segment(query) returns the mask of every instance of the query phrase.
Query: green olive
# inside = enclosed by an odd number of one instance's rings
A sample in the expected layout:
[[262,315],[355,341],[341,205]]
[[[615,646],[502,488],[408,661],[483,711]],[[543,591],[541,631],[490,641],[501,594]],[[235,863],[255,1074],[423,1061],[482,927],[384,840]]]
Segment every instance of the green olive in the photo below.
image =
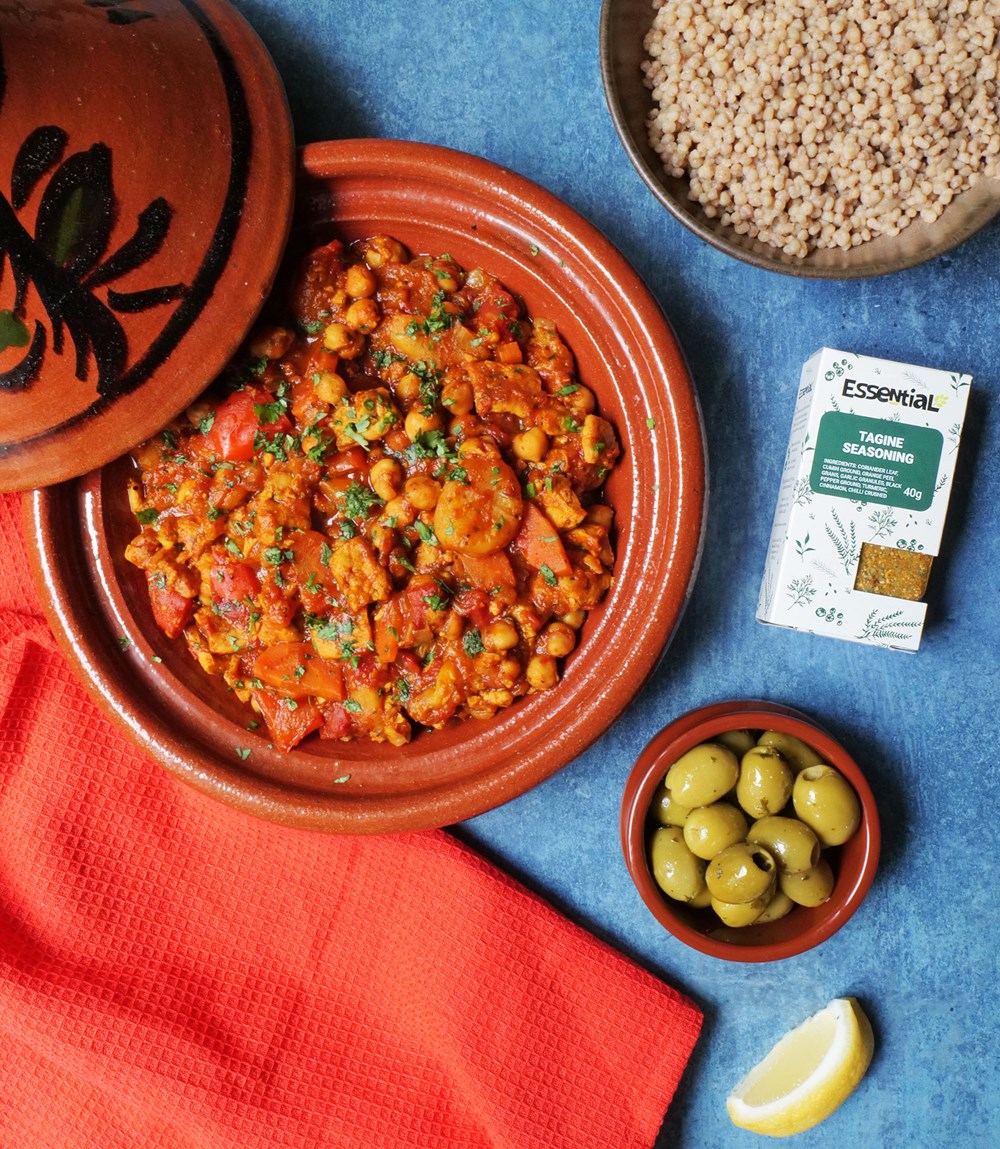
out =
[[792,771],[780,753],[768,747],[755,746],[743,756],[740,765],[736,794],[740,806],[755,820],[770,814],[777,814],[785,807],[792,793],[793,783]]
[[689,902],[697,898],[705,888],[705,863],[693,855],[684,843],[683,834],[679,827],[669,826],[656,829],[652,836],[649,853],[651,870],[656,883],[667,896],[678,901]]
[[731,903],[722,901],[713,897],[711,901],[712,908],[724,924],[730,927],[739,928],[753,924],[758,921],[768,906],[771,899],[767,893],[749,902],[739,903]]
[[672,798],[684,805],[692,807],[709,805],[730,791],[736,783],[739,773],[739,762],[735,754],[728,748],[716,743],[708,742],[697,745],[679,757],[667,772],[665,781]]
[[687,903],[691,908],[708,908],[711,904],[711,896],[706,886],[703,887],[702,891]]
[[746,837],[749,841],[765,846],[774,856],[781,872],[796,873],[811,869],[818,863],[820,855],[820,843],[814,831],[799,819],[778,815],[769,815],[753,823]]
[[847,841],[858,828],[861,818],[861,806],[855,791],[839,772],[831,766],[821,765],[809,767],[801,772],[795,781],[792,797],[796,816],[813,829],[823,846],[837,846]]
[[751,731],[744,729],[735,729],[737,730],[724,731],[714,736],[715,741],[726,746],[734,752],[738,758],[747,752],[755,743],[755,738]]
[[769,898],[774,888],[777,875],[777,865],[769,851],[764,847],[741,842],[727,847],[714,857],[707,866],[705,879],[713,898],[726,903],[747,903],[765,895]]
[[763,732],[758,741],[759,745],[771,747],[781,753],[793,771],[797,773],[810,766],[825,764],[825,760],[810,746],[793,735],[778,731],[769,730]]
[[747,819],[741,810],[727,802],[720,801],[707,806],[696,808],[690,812],[683,826],[684,839],[689,849],[699,858],[710,860],[727,847],[744,840],[747,836]]
[[779,875],[779,887],[795,904],[812,907],[820,905],[827,901],[832,893],[835,881],[831,867],[825,858],[821,858],[818,864],[808,871],[793,874],[787,873]]
[[778,920],[786,915],[794,908],[795,904],[784,891],[778,888],[762,914],[756,920],[756,924],[764,924]]
[[650,814],[654,821],[660,825],[669,825],[682,826],[691,811],[692,807],[682,805],[674,800],[667,789],[665,782],[661,782],[653,796],[650,808]]

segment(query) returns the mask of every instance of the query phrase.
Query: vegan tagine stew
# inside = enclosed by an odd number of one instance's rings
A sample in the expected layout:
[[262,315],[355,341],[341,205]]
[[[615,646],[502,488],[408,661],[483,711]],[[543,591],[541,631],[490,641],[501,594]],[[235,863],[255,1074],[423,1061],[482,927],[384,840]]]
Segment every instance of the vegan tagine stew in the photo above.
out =
[[305,257],[288,291],[288,324],[259,327],[217,388],[134,454],[141,476],[130,485],[131,506],[143,530],[126,548],[126,558],[145,572],[154,619],[170,638],[182,638],[207,673],[219,676],[260,714],[276,747],[287,751],[308,735],[406,744],[416,727],[438,728],[453,719],[490,717],[522,696],[552,687],[586,617],[612,584],[611,510],[599,492],[620,451],[614,428],[596,412],[594,394],[576,378],[574,359],[549,319],[528,317],[519,301],[485,270],[464,270],[448,255],[415,258],[395,239],[378,235],[348,247],[336,240]]

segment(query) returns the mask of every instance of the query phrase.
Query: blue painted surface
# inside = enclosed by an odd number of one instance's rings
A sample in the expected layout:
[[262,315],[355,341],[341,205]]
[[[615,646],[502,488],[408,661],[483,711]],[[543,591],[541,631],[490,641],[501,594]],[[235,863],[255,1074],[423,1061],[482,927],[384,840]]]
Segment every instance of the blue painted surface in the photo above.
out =
[[[619,144],[602,94],[598,57],[599,0],[496,0],[478,5],[386,0],[235,0],[272,52],[287,86],[299,143],[348,136],[396,137],[447,145],[484,156],[542,184],[599,227],[627,257],[659,300],[689,361],[706,418],[711,468],[711,503],[703,561],[688,611],[660,669],[622,719],[590,750],[538,789],[461,827],[458,832],[577,920],[693,997],[707,1013],[703,1037],[656,1145],[724,1149],[761,1142],[729,1125],[725,1094],[777,1037],[835,996],[857,994],[869,1010],[877,1033],[877,1057],[861,1088],[832,1119],[794,1141],[805,1149],[839,1146],[980,1149],[1000,1145],[997,924],[998,712],[1000,440],[995,401],[1000,373],[1000,222],[928,265],[888,278],[849,283],[802,281],[757,270],[715,252],[669,218],[647,191]],[[739,966],[700,956],[665,934],[645,909],[628,878],[616,836],[622,782],[643,745],[669,720],[692,707],[727,697],[766,697],[807,710],[839,737],[864,767],[880,805],[884,836],[882,865],[867,901],[843,931],[807,955],[774,964]],[[973,374],[974,386],[943,556],[932,575],[928,626],[921,651],[913,656],[764,627],[753,618],[800,365],[821,344]]]

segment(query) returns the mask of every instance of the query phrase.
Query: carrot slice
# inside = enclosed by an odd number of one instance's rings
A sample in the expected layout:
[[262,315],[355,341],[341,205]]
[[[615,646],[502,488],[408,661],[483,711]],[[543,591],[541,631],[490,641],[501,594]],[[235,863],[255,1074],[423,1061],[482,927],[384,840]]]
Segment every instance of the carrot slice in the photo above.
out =
[[570,575],[572,571],[565,549],[556,529],[547,517],[534,503],[527,501],[524,505],[524,512],[519,530],[511,544],[511,549],[517,553],[527,565],[539,570],[545,567],[558,576]]
[[345,697],[341,663],[320,657],[310,642],[283,642],[264,649],[253,663],[253,676],[287,698],[299,699],[314,697],[340,701]]

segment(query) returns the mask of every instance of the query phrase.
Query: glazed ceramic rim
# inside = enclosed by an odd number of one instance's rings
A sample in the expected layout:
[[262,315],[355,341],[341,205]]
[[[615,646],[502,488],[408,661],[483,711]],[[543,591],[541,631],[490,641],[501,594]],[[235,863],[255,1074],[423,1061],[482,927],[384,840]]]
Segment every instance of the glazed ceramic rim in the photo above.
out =
[[[686,180],[669,180],[644,134],[638,132],[627,110],[621,82],[621,69],[635,65],[636,73],[642,56],[643,32],[626,27],[621,12],[624,0],[603,0],[599,28],[599,51],[602,82],[609,112],[623,149],[647,188],[676,221],[717,250],[759,269],[797,278],[843,280],[871,278],[903,271],[932,260],[960,245],[1000,214],[1000,181],[983,179],[954,200],[933,226],[914,221],[905,232],[905,254],[900,254],[900,244],[887,237],[853,248],[848,252],[871,256],[863,262],[836,264],[841,252],[823,252],[829,263],[812,257],[796,258],[708,218],[685,194]],[[647,3],[650,26],[653,18],[652,5]],[[945,219],[950,225],[947,231],[941,231]],[[675,184],[676,195],[670,190],[669,183]]]
[[[629,487],[625,517],[650,525],[626,530],[616,559],[617,582],[579,646],[580,661],[568,663],[563,681],[550,692],[530,698],[449,744],[424,735],[395,758],[413,774],[425,769],[428,784],[398,793],[367,795],[359,771],[334,793],[284,784],[243,770],[234,750],[248,736],[180,688],[142,629],[116,575],[104,535],[102,472],[25,498],[25,524],[36,581],[55,633],[73,666],[100,704],[142,748],[178,777],[217,798],[258,816],[306,828],[341,833],[383,833],[443,826],[472,817],[521,794],[576,757],[617,719],[657,664],[684,610],[700,559],[706,498],[705,449],[700,410],[687,369],[666,319],[631,267],[599,232],[550,193],[518,175],[482,159],[432,145],[400,141],[361,140],[310,144],[301,153],[300,201],[309,219],[324,220],[331,188],[345,205],[374,173],[414,171],[413,185],[386,184],[384,195],[413,195],[417,184],[440,196],[501,204],[494,225],[480,228],[476,242],[497,251],[506,243],[533,268],[532,236],[566,267],[566,275],[622,329],[616,340],[645,356],[643,385],[615,393],[635,416],[619,429],[627,457],[655,421],[658,448],[649,458],[650,472]],[[436,784],[433,767],[444,752],[475,756],[476,774],[456,784]],[[352,758],[321,758],[321,768],[350,775]],[[627,595],[653,591],[641,612],[631,613]],[[367,748],[364,755],[392,758],[394,748]],[[91,584],[88,604],[81,599],[80,580]],[[123,673],[122,646],[130,663]]]
[[[873,792],[857,764],[840,743],[804,713],[782,704],[758,700],[716,702],[685,713],[658,733],[644,748],[628,777],[621,806],[619,828],[624,859],[642,900],[658,922],[680,941],[706,955],[735,962],[765,962],[789,958],[815,948],[839,930],[856,912],[869,891],[877,869],[881,842],[880,824]],[[848,779],[859,797],[864,815],[857,833],[860,864],[851,876],[839,870],[835,889],[836,903],[797,913],[811,918],[811,923],[792,936],[776,942],[738,943],[708,936],[684,922],[675,913],[651,876],[646,847],[646,822],[652,798],[669,765],[689,748],[726,730],[741,729],[779,729],[806,742]]]

